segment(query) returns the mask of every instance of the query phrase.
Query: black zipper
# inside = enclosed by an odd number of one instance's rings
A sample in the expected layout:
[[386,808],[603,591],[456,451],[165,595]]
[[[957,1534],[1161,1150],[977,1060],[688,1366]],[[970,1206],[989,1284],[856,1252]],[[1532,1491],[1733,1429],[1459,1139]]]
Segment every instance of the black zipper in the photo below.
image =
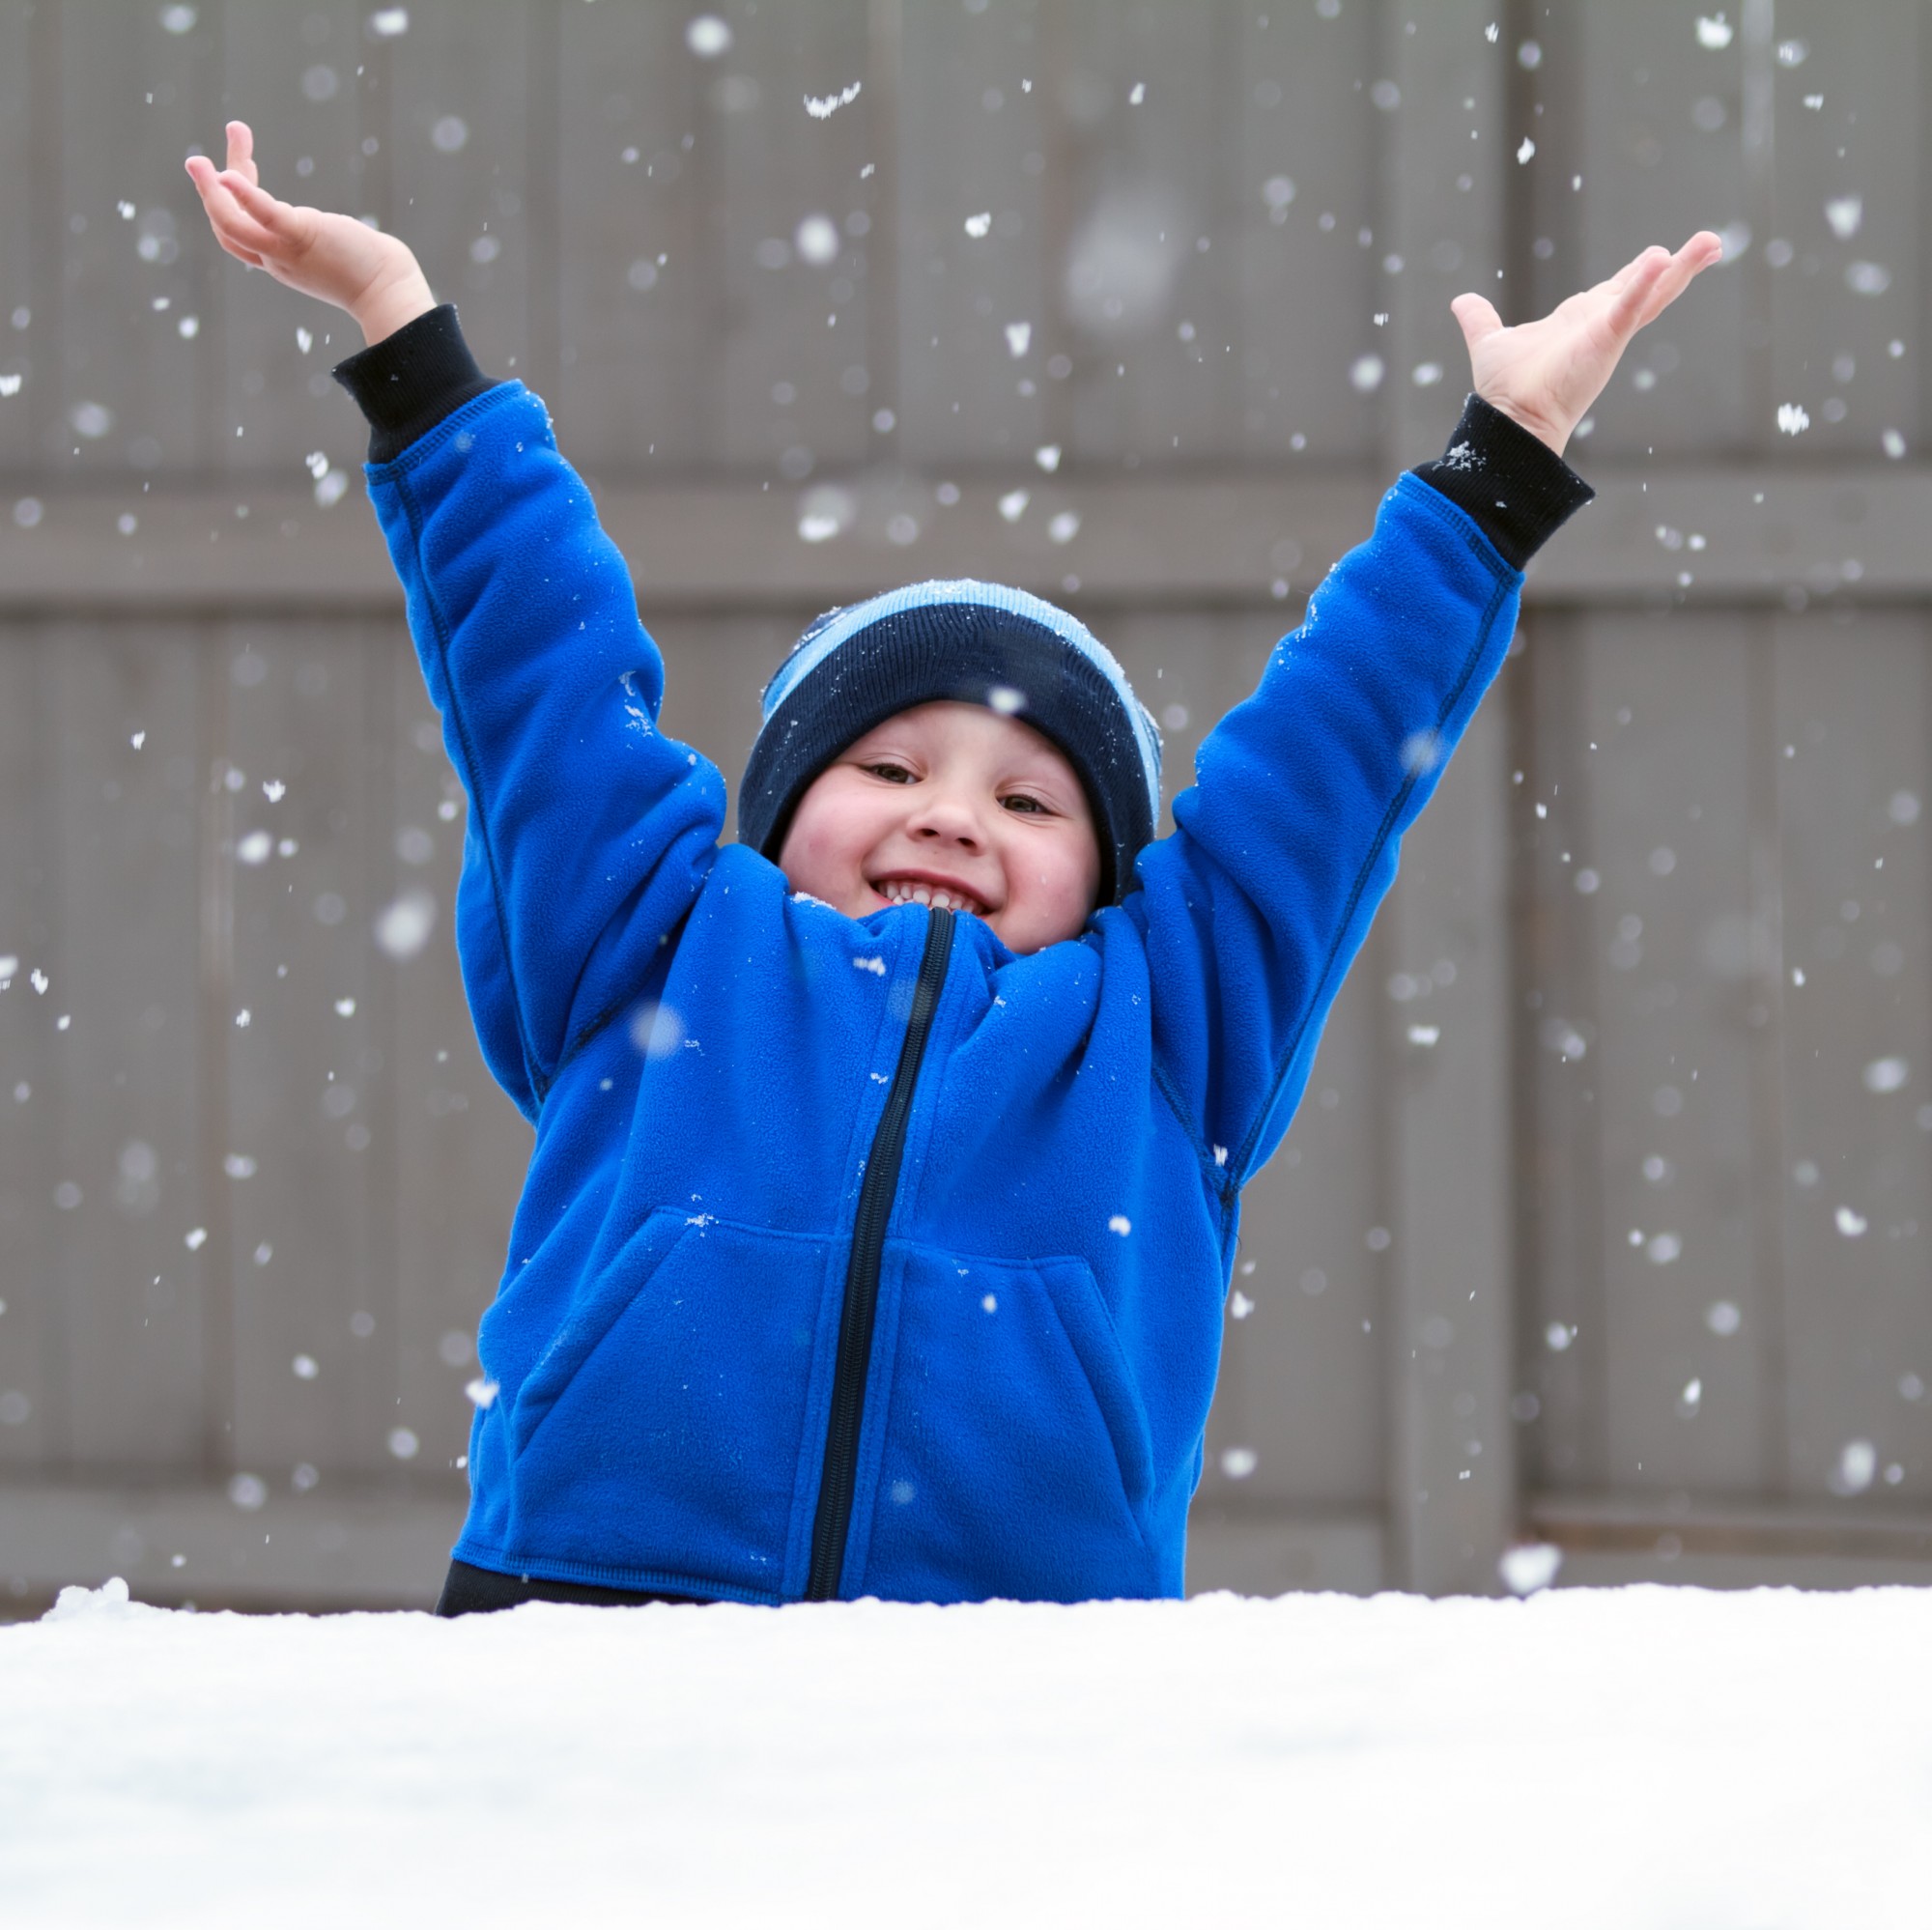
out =
[[883,1241],[893,1207],[914,1091],[948,963],[953,920],[951,910],[932,909],[929,919],[907,1027],[894,1078],[870,1149],[857,1212],[843,1300],[834,1381],[806,1601],[828,1601],[837,1597],[843,1564],[857,1471],[857,1456],[870,1359]]

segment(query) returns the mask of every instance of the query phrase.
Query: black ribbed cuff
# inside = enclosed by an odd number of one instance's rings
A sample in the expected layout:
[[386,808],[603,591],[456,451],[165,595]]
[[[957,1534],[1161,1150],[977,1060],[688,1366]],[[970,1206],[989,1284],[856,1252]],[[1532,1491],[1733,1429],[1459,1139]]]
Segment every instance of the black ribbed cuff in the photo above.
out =
[[372,428],[367,461],[377,464],[391,461],[463,404],[497,384],[479,369],[462,333],[454,304],[443,303],[418,317],[377,343],[336,364],[330,372],[355,401]]
[[1411,470],[1471,516],[1509,564],[1519,571],[1576,511],[1594,498],[1595,492],[1553,451],[1535,435],[1471,392],[1443,457]]

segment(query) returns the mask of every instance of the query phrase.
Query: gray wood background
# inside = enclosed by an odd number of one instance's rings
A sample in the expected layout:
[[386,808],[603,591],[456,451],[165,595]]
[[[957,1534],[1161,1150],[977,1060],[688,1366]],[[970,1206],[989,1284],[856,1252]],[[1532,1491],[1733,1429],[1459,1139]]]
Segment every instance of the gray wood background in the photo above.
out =
[[1689,0],[733,0],[715,52],[688,8],[585,0],[180,5],[0,0],[0,1613],[118,1571],[148,1599],[302,1606],[426,1603],[459,1520],[473,1332],[495,1286],[528,1136],[477,1060],[448,936],[462,817],[358,474],[362,426],[326,374],[357,331],[214,248],[180,158],[250,118],[267,185],[402,233],[493,372],[528,381],[593,486],[670,665],[667,722],[736,775],[766,671],[826,604],[921,574],[1002,576],[1068,602],[1116,648],[1163,724],[1173,782],[1400,467],[1439,450],[1467,374],[1448,298],[1477,286],[1520,321],[1653,242],[1723,227],[1733,256],[1634,349],[1571,454],[1602,497],[1535,567],[1517,656],[1442,788],[1332,1021],[1300,1120],[1252,1191],[1189,1565],[1193,1587],[1494,1590],[1510,1544],[1555,1542],[1566,1580],[1854,1583],[1932,1575],[1932,921],[1925,197],[1926,14],[1908,0],[1752,0],[1703,24]]

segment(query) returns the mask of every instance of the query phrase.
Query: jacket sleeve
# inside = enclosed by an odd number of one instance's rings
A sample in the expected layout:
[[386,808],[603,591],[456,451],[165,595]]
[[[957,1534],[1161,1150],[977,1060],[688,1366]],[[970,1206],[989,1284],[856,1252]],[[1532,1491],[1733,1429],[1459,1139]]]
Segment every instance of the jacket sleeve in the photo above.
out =
[[723,780],[712,763],[659,732],[663,659],[639,621],[627,564],[600,525],[586,487],[557,451],[546,409],[521,383],[492,383],[477,371],[445,305],[336,369],[372,422],[368,491],[406,596],[408,620],[449,754],[470,799],[455,925],[465,982],[487,1062],[523,1111],[533,1119],[560,1066],[579,1043],[636,999],[661,946],[684,916],[713,861],[725,809]]
[[1431,797],[1442,769],[1506,654],[1513,636],[1523,562],[1593,493],[1540,440],[1472,395],[1445,458],[1404,476],[1382,500],[1372,538],[1341,560],[1310,600],[1302,626],[1274,648],[1255,695],[1230,712],[1200,746],[1194,785],[1174,802],[1175,833],[1141,854],[1138,891],[1122,908],[1143,926],[1152,992],[1156,1076],[1228,1198],[1277,1147],[1301,1096],[1327,1012],[1396,870],[1399,839]]

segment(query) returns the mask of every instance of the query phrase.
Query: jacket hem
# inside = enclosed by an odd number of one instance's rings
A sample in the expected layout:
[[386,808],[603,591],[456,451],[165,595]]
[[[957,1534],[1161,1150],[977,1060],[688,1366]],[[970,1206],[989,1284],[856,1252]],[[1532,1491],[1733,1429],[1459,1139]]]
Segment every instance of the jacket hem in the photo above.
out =
[[500,1574],[528,1578],[644,1592],[679,1593],[710,1600],[737,1602],[753,1605],[781,1605],[785,1599],[776,1591],[759,1591],[668,1569],[623,1567],[505,1551],[464,1537],[450,1550],[455,1559]]

